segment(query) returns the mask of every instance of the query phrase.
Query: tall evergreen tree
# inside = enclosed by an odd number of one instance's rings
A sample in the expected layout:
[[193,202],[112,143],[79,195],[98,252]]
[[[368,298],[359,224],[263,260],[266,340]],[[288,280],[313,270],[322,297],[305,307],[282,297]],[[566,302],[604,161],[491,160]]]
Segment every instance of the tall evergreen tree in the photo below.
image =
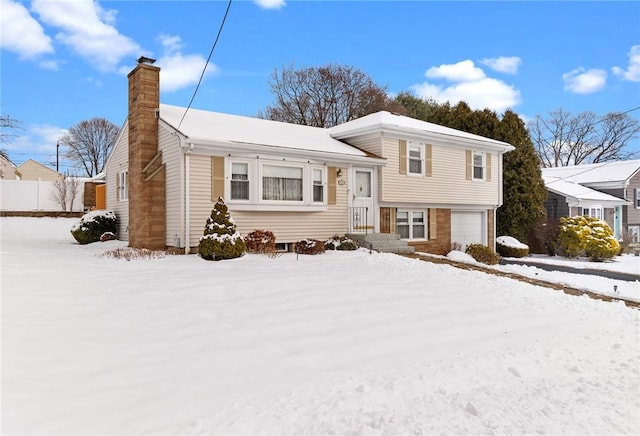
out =
[[525,124],[518,115],[507,109],[501,120],[498,134],[495,139],[510,143],[516,149],[505,154],[503,162],[503,205],[497,210],[497,236],[505,235],[514,237],[522,241],[526,241],[530,230],[544,218],[544,203],[546,196],[546,189],[541,175],[540,161]]

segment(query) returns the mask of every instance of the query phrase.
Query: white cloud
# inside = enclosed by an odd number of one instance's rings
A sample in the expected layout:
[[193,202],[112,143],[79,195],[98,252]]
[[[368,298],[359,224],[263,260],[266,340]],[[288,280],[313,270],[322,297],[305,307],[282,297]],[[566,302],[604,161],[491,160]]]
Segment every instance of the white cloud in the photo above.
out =
[[18,136],[10,142],[7,146],[8,151],[23,152],[27,150],[31,153],[40,155],[47,154],[55,156],[56,150],[56,144],[60,137],[67,133],[67,130],[59,127],[46,124],[29,125],[24,131],[17,131]]
[[60,1],[34,0],[31,7],[39,16],[41,20],[49,25],[61,28],[60,32],[56,35],[56,39],[70,47],[81,56],[85,58],[101,71],[114,71],[123,58],[138,55],[141,51],[139,45],[130,38],[120,34],[114,26],[116,11],[112,10],[103,10],[97,2],[88,0],[78,1]]
[[485,65],[494,70],[502,73],[511,74],[516,74],[521,61],[520,57],[505,57],[501,57],[493,58],[486,58],[481,60],[480,62]]
[[590,94],[598,91],[604,87],[606,83],[607,74],[606,71],[599,69],[594,69],[586,70],[582,66],[567,73],[563,74],[562,78],[565,83],[565,90],[579,94]]
[[482,69],[479,68],[474,65],[473,61],[469,60],[465,60],[454,64],[444,64],[437,67],[432,67],[427,70],[425,74],[427,78],[441,78],[453,82],[465,82],[483,79],[486,77]]
[[47,60],[39,63],[39,66],[44,69],[55,71],[58,71],[60,68],[59,62],[54,60]]
[[266,9],[279,9],[287,5],[285,0],[254,0],[254,3],[260,7]]
[[635,82],[640,82],[640,45],[635,45],[637,46],[632,46],[628,54],[629,60],[629,64],[626,70],[619,67],[613,67],[612,69],[615,74],[618,75],[627,80]]
[[429,68],[425,74],[428,79],[440,79],[453,84],[440,84],[429,82],[424,82],[411,87],[418,97],[434,100],[441,103],[448,102],[455,104],[463,100],[473,109],[483,109],[488,108],[497,112],[502,112],[507,109],[512,108],[520,103],[520,92],[512,86],[497,79],[487,77],[483,70],[475,66],[473,61],[466,60],[455,64],[446,64],[435,67]]
[[32,59],[44,54],[53,53],[53,48],[51,38],[45,34],[44,30],[40,23],[33,18],[22,4],[14,2],[10,0],[0,0],[0,9],[2,9],[2,14],[0,14],[0,46],[4,49],[17,53],[21,59]]

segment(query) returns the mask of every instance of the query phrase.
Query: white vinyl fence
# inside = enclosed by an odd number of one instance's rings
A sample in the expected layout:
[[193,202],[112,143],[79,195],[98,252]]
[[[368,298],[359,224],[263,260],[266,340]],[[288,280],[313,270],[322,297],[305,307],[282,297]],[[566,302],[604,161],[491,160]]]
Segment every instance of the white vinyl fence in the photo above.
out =
[[[21,212],[30,211],[63,211],[62,207],[54,198],[54,183],[46,181],[34,181],[12,180],[0,179],[0,210],[5,211],[17,211]],[[73,211],[82,212],[84,208],[84,183],[80,183],[79,189],[73,204]]]

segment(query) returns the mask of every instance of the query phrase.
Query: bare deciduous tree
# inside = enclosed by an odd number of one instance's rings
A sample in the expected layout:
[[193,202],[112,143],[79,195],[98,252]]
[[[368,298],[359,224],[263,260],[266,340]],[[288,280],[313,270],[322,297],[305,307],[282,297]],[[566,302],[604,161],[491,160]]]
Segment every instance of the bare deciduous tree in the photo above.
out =
[[549,113],[548,119],[538,115],[530,126],[530,133],[538,154],[544,167],[554,167],[628,159],[636,156],[639,152],[627,150],[629,143],[640,136],[640,123],[625,113],[610,113],[600,117],[592,112],[585,112],[575,115],[561,109]]
[[9,115],[0,115],[0,144],[4,144],[7,143],[9,138],[14,135],[8,131],[21,129],[21,123],[20,121],[10,117]]
[[60,138],[60,144],[68,147],[65,156],[86,172],[87,176],[92,177],[101,172],[112,149],[119,132],[119,128],[109,121],[104,118],[93,118],[89,120],[82,121],[76,125],[72,126],[67,134]]
[[73,205],[80,190],[81,182],[78,178],[67,176],[62,176],[53,182],[52,193],[53,198],[61,207],[65,211],[73,211]]
[[402,107],[387,96],[386,89],[375,84],[371,78],[361,71],[349,66],[329,64],[323,67],[302,68],[297,70],[291,67],[273,71],[270,87],[276,100],[273,105],[267,107],[260,117],[272,120],[319,127],[330,127],[382,110],[403,111]]

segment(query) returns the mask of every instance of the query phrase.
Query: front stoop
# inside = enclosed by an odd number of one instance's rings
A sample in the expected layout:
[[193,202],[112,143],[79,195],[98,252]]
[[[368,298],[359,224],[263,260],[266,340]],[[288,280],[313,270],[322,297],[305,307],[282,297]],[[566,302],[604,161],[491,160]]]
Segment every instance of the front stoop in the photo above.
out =
[[348,234],[347,236],[357,242],[361,247],[374,250],[378,252],[394,253],[399,254],[410,254],[415,252],[414,247],[409,246],[406,240],[402,240],[398,234],[393,234],[373,233],[371,234]]

